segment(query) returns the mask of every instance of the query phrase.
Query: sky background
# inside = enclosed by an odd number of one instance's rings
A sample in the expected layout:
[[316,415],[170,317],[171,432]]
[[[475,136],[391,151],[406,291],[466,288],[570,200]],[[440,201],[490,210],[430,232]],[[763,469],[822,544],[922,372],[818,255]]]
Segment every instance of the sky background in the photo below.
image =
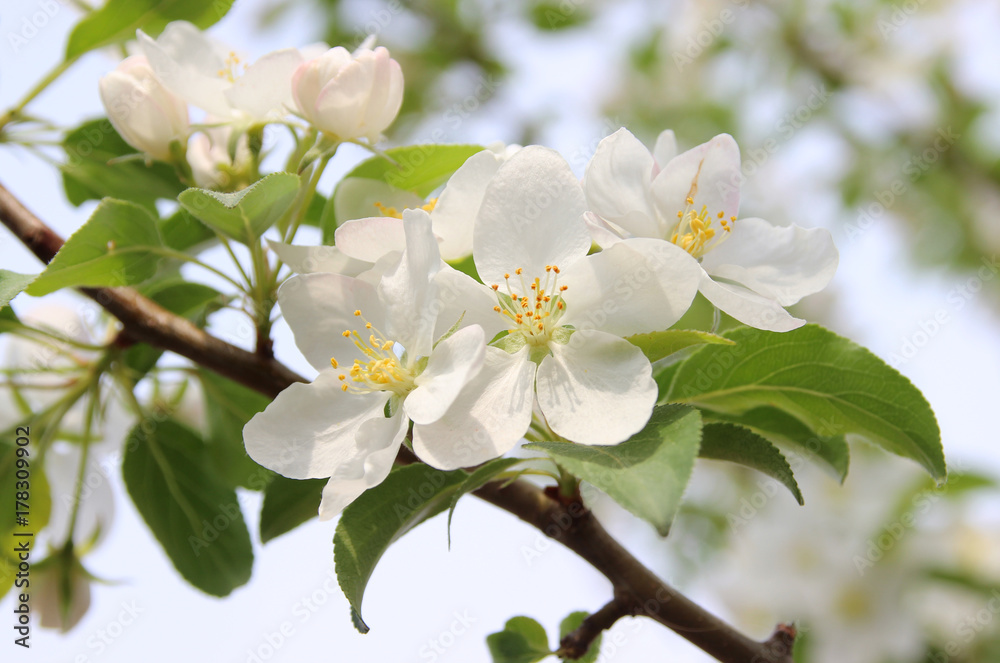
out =
[[[110,477],[118,509],[109,539],[85,561],[89,569],[110,584],[94,587],[92,609],[76,628],[65,636],[35,628],[30,653],[0,643],[5,661],[11,648],[16,660],[92,662],[207,660],[223,663],[330,660],[467,661],[489,660],[483,639],[515,614],[530,614],[554,632],[563,616],[574,610],[596,610],[608,600],[609,584],[589,566],[507,514],[475,499],[462,500],[456,512],[450,552],[442,517],[414,530],[389,550],[375,572],[365,596],[365,619],[373,630],[363,637],[352,628],[347,603],[333,579],[332,540],[334,523],[311,522],[257,550],[252,582],[222,600],[205,596],[182,581],[134,511],[117,474]],[[1000,350],[996,312],[975,294],[958,306],[954,294],[970,277],[913,265],[905,248],[905,230],[884,218],[853,239],[820,215],[811,218],[807,211],[795,219],[805,226],[830,225],[842,258],[825,300],[834,308],[828,326],[890,360],[942,309],[948,321],[899,368],[925,395],[937,414],[947,455],[1000,477],[1000,460],[991,431],[1000,385]],[[516,25],[499,26],[496,32],[510,50],[515,72],[496,93],[500,102],[528,116],[562,108],[566,119],[554,123],[538,139],[565,154],[579,174],[600,138],[619,126],[602,116],[602,89],[611,85],[626,57],[626,43],[643,25],[642,3],[625,2],[608,12],[607,20],[554,43],[539,44]],[[59,60],[65,38],[77,14],[69,7],[37,0],[6,0],[0,8],[0,107],[7,108]],[[20,149],[0,149],[0,182],[64,237],[85,221],[95,204],[73,208],[66,203],[56,171]],[[263,2],[242,0],[210,33],[255,57],[276,48],[303,45],[315,39],[306,29],[315,19],[306,8],[287,14],[278,28],[262,34],[254,27]],[[84,57],[61,82],[43,94],[32,106],[67,127],[101,113],[96,80],[117,64],[111,53],[99,52]],[[646,620],[622,620],[605,639],[604,660],[642,660],[654,655],[682,663],[711,660],[674,634]],[[598,507],[610,530],[643,562],[683,589],[687,579],[674,576],[666,552],[675,542],[657,543],[651,529],[604,501]],[[822,171],[828,161],[821,135],[777,156],[762,175],[780,186]],[[417,139],[441,125],[449,129],[448,140],[489,142],[509,138],[511,130],[495,104],[481,114],[474,111],[456,127],[434,116],[415,132]],[[0,267],[34,273],[40,265],[5,229],[0,229]],[[23,20],[54,4],[59,9],[16,54],[6,35],[23,27]],[[363,154],[347,151],[338,155],[320,186],[327,191]],[[15,301],[19,315],[52,300],[87,309],[89,302],[62,294],[40,301],[23,295]],[[282,328],[278,336],[279,357],[306,375],[310,371]],[[802,485],[808,511],[811,497],[830,489],[828,480],[816,478]],[[237,319],[221,318],[215,330],[224,338],[237,338]],[[247,493],[244,512],[254,533],[259,497]],[[121,626],[123,605],[140,612],[132,624]],[[968,76],[997,77],[970,61]],[[10,615],[11,597],[0,600],[0,614]]]

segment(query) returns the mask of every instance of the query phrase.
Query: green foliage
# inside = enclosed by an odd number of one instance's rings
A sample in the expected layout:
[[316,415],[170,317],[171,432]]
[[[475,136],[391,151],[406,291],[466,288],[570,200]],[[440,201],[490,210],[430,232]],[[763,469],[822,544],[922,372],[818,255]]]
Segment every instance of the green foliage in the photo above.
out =
[[264,489],[264,496],[259,525],[261,542],[266,543],[317,516],[323,489],[328,480],[316,479],[296,480],[276,475]]
[[300,178],[295,174],[279,172],[270,174],[243,190],[232,193],[223,193],[195,188],[187,189],[178,196],[178,200],[187,211],[207,226],[232,239],[248,245],[258,241],[262,234],[283,216],[293,202],[300,188]]
[[706,423],[703,428],[703,434],[699,457],[727,461],[744,465],[759,471],[779,481],[789,489],[800,505],[805,503],[788,462],[778,449],[765,438],[742,426],[728,423]]
[[79,21],[70,34],[65,56],[68,61],[91,50],[134,39],[136,30],[140,29],[154,37],[171,21],[186,20],[201,28],[207,28],[222,18],[229,10],[234,0],[122,0],[108,0],[103,7],[87,14]]
[[99,200],[106,197],[128,200],[142,205],[155,213],[154,203],[158,199],[173,200],[184,188],[172,168],[158,161],[148,165],[140,158],[118,160],[128,154],[137,157],[138,153],[122,139],[106,118],[88,121],[67,133],[63,141],[67,159],[60,167],[64,189],[70,203],[77,206],[89,200]]
[[[589,615],[587,611],[576,611],[564,618],[560,624],[560,641],[578,628]],[[599,655],[601,642],[603,634],[597,636],[593,641],[587,651],[581,657],[574,659],[580,663],[595,663]],[[562,657],[562,661],[571,660]]]
[[155,275],[160,256],[156,251],[163,248],[155,218],[143,207],[126,201],[103,199],[86,223],[69,238],[47,267],[26,290],[32,296],[41,296],[66,287],[91,286],[123,286],[137,284]]
[[529,19],[536,28],[545,31],[556,31],[586,25],[592,18],[592,14],[578,3],[572,2],[542,1],[533,3],[529,9]]
[[653,525],[661,536],[667,535],[690,477],[701,439],[701,417],[695,408],[676,405],[660,405],[655,408],[645,428],[620,444],[611,446],[590,446],[561,442],[542,442],[527,444],[525,448],[543,451],[571,473],[599,488],[632,513]]
[[159,421],[148,419],[136,427],[129,435],[122,466],[126,488],[141,515],[182,577],[200,590],[215,596],[224,596],[249,581],[253,560],[252,546],[235,491],[214,472],[210,447],[192,431],[170,418]]
[[347,174],[344,178],[363,178],[380,180],[397,189],[412,191],[423,199],[446,181],[468,158],[485,148],[475,145],[429,144],[392,148],[385,152],[386,157],[377,156],[364,161]]
[[0,269],[0,309],[6,307],[10,301],[32,283],[35,279],[37,275],[30,274],[28,275],[18,273],[3,269]]
[[910,381],[867,350],[817,325],[809,325],[781,334],[740,327],[725,334],[736,346],[705,346],[673,368],[664,396],[666,401],[690,403],[705,409],[729,415],[741,415],[763,405],[782,410],[827,437],[851,434],[862,437],[898,455],[918,461],[936,480],[943,478],[946,470],[937,422],[926,400]]
[[502,631],[487,636],[487,645],[494,663],[534,663],[543,659],[552,653],[549,647],[547,635],[543,626],[532,618],[521,616],[511,618],[507,621]]
[[447,509],[455,491],[468,475],[464,471],[441,472],[424,465],[411,465],[394,469],[382,483],[366,491],[345,509],[336,528],[334,543],[335,570],[341,587],[351,605],[353,623],[362,634],[370,630],[361,617],[361,606],[365,589],[377,563],[390,545],[413,528]]
[[165,245],[177,251],[188,251],[195,253],[204,246],[216,240],[216,236],[211,229],[182,208],[171,216],[160,221],[158,225]]
[[703,331],[691,330],[671,330],[632,335],[624,339],[641,349],[650,362],[657,361],[686,348],[704,344],[711,344],[734,345],[733,341],[722,336]]
[[[0,503],[6,505],[8,512],[0,521],[0,597],[4,596],[13,584],[18,563],[15,547],[25,541],[26,537],[16,536],[15,532],[39,532],[48,524],[52,507],[50,487],[38,458],[35,443],[41,430],[30,431],[26,436],[22,430],[13,429],[9,433],[10,437],[0,442]],[[28,472],[28,526],[16,525],[14,510],[24,510],[17,506],[18,492],[25,490],[24,484],[19,484],[18,470]],[[23,448],[15,444],[17,437],[25,437],[33,442]],[[27,449],[27,455],[17,453],[19,449]],[[58,538],[66,534],[61,532],[53,535]],[[32,539],[31,548],[35,547]]]
[[271,401],[266,396],[208,370],[199,369],[198,374],[203,391],[208,429],[208,454],[219,479],[232,487],[241,486],[259,490],[264,487],[267,473],[247,455],[243,442],[242,430],[246,423],[257,413],[264,410]]

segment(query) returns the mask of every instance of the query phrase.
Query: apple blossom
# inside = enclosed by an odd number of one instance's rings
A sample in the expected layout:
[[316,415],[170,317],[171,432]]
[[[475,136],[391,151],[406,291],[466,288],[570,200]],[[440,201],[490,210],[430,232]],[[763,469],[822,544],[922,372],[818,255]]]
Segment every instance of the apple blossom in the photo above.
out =
[[262,124],[282,119],[292,106],[291,75],[304,59],[303,53],[293,47],[268,53],[244,68],[244,59],[225,45],[208,36],[191,23],[184,21],[174,21],[154,40],[139,29],[137,36],[139,47],[160,79],[173,93],[195,106],[222,120],[240,125]]
[[158,79],[146,58],[140,55],[133,55],[122,61],[115,70],[100,79],[99,84],[100,96],[111,123],[124,140],[133,147],[155,159],[169,162],[172,158],[170,145],[176,141],[183,147],[189,132],[188,111],[185,102],[173,94]]
[[[234,190],[253,182],[253,176],[251,172],[253,161],[249,143],[249,134],[243,133],[237,138],[235,146],[235,155],[230,155],[230,143],[234,129],[230,124],[206,128],[192,137],[188,146],[186,157],[197,186],[206,189]],[[208,122],[213,122],[209,117]]]
[[652,155],[629,131],[622,129],[602,140],[586,171],[584,186],[591,211],[590,222],[594,239],[604,248],[629,237],[659,238],[681,247],[701,263],[700,292],[717,307],[745,324],[770,331],[787,331],[805,324],[782,308],[823,289],[836,271],[839,256],[827,229],[806,229],[798,226],[778,227],[758,218],[737,219],[741,178],[739,149],[732,137],[724,134],[677,156],[672,132],[662,132]]
[[320,519],[332,518],[364,491],[385,479],[412,420],[414,450],[425,462],[442,469],[453,469],[497,457],[511,448],[529,426],[531,401],[522,397],[528,374],[499,360],[504,351],[486,347],[483,327],[470,325],[454,329],[462,314],[447,308],[439,272],[444,268],[425,212],[406,213],[406,247],[375,285],[367,280],[327,272],[292,276],[279,290],[279,304],[303,355],[321,372],[311,384],[293,384],[244,427],[244,441],[249,455],[258,463],[291,478],[330,477],[320,505]]
[[498,344],[510,352],[505,361],[530,372],[539,407],[552,431],[569,440],[586,444],[616,444],[643,428],[656,401],[657,387],[651,376],[651,366],[641,350],[621,337],[669,328],[687,310],[697,290],[699,268],[691,256],[672,244],[641,238],[625,240],[597,254],[587,255],[592,243],[584,217],[586,206],[583,190],[564,159],[550,149],[530,145],[502,165],[485,192],[473,234],[473,256],[479,275],[495,294],[494,309],[508,333]]
[[387,49],[379,47],[372,50],[364,44],[352,54],[342,47],[332,48],[322,55],[297,67],[292,78],[292,91],[298,112],[317,129],[339,140],[348,140],[364,137],[373,143],[378,141],[383,131],[393,122],[401,106],[403,91],[403,75],[399,64],[391,58]]

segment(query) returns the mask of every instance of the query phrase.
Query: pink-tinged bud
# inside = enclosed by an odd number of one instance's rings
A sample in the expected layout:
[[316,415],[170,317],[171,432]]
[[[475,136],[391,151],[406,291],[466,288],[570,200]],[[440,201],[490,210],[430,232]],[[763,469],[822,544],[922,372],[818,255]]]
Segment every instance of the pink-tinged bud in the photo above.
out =
[[363,47],[351,54],[341,46],[329,50],[320,57],[300,65],[293,75],[292,84],[294,98],[300,114],[318,129],[341,140],[348,140],[363,137],[375,143],[384,131],[394,120],[401,106],[403,91],[403,76],[401,68],[383,46],[372,50]]
[[171,161],[170,146],[172,141],[186,142],[189,132],[189,125],[187,104],[165,88],[156,76],[144,56],[136,55],[124,59],[114,71],[101,78],[99,85],[101,98],[112,124],[125,141],[137,149],[156,159],[166,161]]

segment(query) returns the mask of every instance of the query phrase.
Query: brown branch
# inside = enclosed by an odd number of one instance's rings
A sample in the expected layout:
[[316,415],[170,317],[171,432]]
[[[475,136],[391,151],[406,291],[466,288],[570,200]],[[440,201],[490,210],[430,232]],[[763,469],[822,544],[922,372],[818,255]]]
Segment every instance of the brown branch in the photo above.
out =
[[[612,582],[615,600],[592,617],[590,628],[608,628],[621,614],[643,615],[663,624],[724,663],[791,663],[790,646],[794,638],[794,628],[780,627],[770,640],[761,643],[746,637],[663,582],[624,549],[578,500],[560,500],[529,483],[520,480],[509,483],[491,483],[474,492],[477,496],[513,514],[577,553]],[[261,357],[213,337],[181,317],[172,314],[130,288],[84,288],[80,289],[122,322],[127,338],[174,352],[271,397],[302,378],[277,361]],[[0,220],[46,264],[62,246],[62,239],[29,211],[0,184]]]
[[561,658],[573,660],[578,659],[585,655],[590,647],[603,631],[609,629],[621,618],[632,614],[627,600],[618,596],[599,610],[585,618],[578,628],[561,639],[558,654]]

